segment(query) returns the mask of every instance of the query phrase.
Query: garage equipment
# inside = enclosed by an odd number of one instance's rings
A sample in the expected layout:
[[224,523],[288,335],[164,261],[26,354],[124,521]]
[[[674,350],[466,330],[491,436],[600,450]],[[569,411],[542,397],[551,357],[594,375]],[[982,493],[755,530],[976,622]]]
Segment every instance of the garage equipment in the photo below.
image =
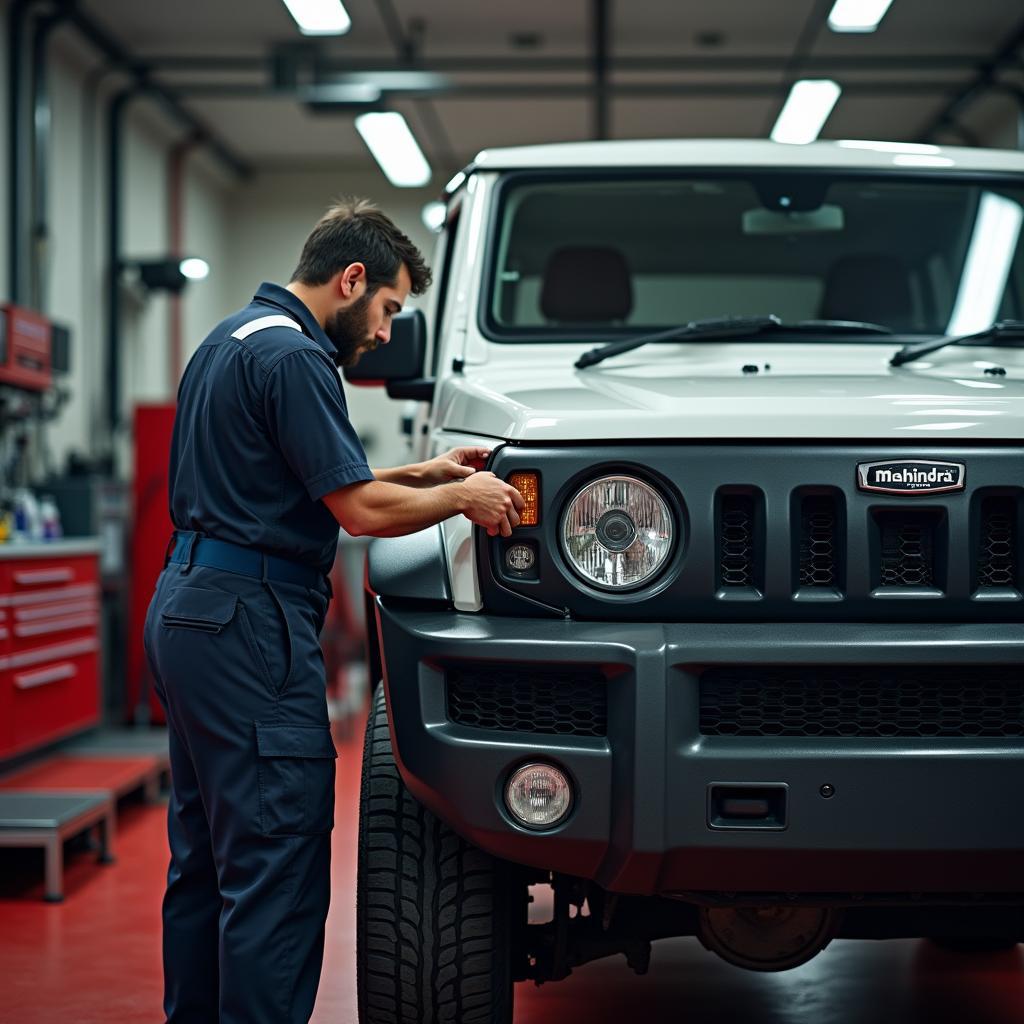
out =
[[0,847],[42,847],[45,851],[45,900],[49,902],[63,901],[63,841],[96,826],[100,838],[99,863],[109,864],[114,862],[115,820],[114,800],[108,792],[12,792],[0,794]]

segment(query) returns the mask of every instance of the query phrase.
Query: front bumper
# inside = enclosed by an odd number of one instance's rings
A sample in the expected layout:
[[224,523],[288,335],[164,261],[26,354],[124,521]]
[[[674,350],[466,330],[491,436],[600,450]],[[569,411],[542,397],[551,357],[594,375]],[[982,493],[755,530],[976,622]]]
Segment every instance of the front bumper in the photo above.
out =
[[[701,736],[695,665],[963,665],[1024,666],[1024,638],[1018,625],[760,624],[652,624],[556,621],[468,614],[377,601],[376,607],[393,741],[402,777],[416,798],[475,845],[507,860],[595,880],[610,891],[644,894],[740,893],[861,894],[1021,893],[1024,889],[1024,815],[1019,810],[1024,781],[1024,746],[1019,739],[835,739]],[[609,672],[608,737],[566,737],[467,728],[447,720],[444,670],[446,664],[483,661],[497,664],[531,662],[599,665]],[[571,818],[553,832],[535,834],[509,820],[501,801],[502,785],[514,767],[536,758],[552,760],[570,771],[578,795]],[[709,827],[708,786],[723,783],[785,786],[787,809],[784,829]]]

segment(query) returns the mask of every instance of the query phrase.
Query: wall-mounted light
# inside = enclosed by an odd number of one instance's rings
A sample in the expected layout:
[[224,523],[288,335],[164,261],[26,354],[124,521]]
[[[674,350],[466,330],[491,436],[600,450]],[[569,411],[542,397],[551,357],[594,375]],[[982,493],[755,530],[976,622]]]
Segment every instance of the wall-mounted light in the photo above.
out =
[[440,201],[433,201],[425,204],[422,209],[421,214],[422,222],[427,229],[433,232],[440,232],[444,224],[446,215],[446,204]]
[[123,261],[121,265],[121,278],[124,283],[130,285],[138,285],[150,291],[168,291],[174,293],[180,292],[189,280],[204,280],[209,274],[209,264],[201,258],[189,257]]

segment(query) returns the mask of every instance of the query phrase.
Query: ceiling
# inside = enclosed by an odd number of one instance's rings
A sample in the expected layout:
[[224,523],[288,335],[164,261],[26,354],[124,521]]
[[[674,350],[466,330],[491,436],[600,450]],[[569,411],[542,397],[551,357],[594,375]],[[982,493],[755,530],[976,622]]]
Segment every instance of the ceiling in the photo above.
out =
[[[833,77],[845,90],[823,133],[823,137],[977,142],[990,138],[995,124],[1012,123],[1015,102],[1010,92],[986,89],[958,115],[958,123],[938,128],[936,120],[1001,51],[1005,58],[994,75],[1024,91],[1024,13],[1019,0],[975,0],[961,4],[939,4],[932,0],[896,0],[875,34],[835,35],[825,24],[832,0],[518,0],[514,4],[459,0],[345,0],[353,23],[350,34],[311,43],[296,29],[281,0],[175,0],[167,5],[124,0],[83,0],[84,10],[174,91],[228,148],[253,167],[371,163],[353,124],[353,108],[315,112],[303,101],[309,88],[342,75],[411,68],[438,73],[428,92],[386,94],[386,104],[405,114],[441,181],[483,147],[594,138],[767,136],[794,77]],[[607,9],[606,88],[599,94],[595,84],[595,9]],[[283,57],[275,85],[272,56]]]

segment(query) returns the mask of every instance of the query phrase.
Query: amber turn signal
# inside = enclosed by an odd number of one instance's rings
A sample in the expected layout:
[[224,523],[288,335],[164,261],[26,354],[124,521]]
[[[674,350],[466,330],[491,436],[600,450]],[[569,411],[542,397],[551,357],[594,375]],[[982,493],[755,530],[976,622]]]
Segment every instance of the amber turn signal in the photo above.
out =
[[508,479],[508,483],[520,493],[525,503],[525,507],[520,513],[520,526],[536,526],[539,522],[539,475],[534,472],[514,472]]

